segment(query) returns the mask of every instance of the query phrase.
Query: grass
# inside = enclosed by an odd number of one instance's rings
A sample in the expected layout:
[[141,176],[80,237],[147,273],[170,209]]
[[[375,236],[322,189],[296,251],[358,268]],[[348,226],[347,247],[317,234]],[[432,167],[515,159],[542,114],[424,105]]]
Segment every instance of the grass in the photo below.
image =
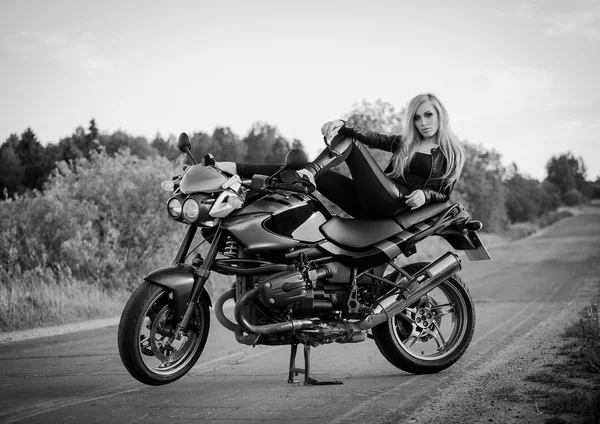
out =
[[[540,400],[540,409],[545,413],[551,415],[545,422],[559,424],[586,423],[600,423],[600,301],[595,301],[583,311],[583,318],[577,323],[567,328],[563,335],[565,342],[560,348],[557,357],[563,358],[550,366],[550,370],[525,376],[526,381],[541,383],[541,388],[531,395]],[[543,390],[544,385],[548,385],[554,390]]]
[[67,274],[46,269],[37,269],[23,272],[15,269],[10,275],[3,270],[0,274],[0,332],[5,332],[70,323],[91,319],[102,318],[118,315],[122,309],[128,297],[128,293],[109,293],[98,287],[77,280]]

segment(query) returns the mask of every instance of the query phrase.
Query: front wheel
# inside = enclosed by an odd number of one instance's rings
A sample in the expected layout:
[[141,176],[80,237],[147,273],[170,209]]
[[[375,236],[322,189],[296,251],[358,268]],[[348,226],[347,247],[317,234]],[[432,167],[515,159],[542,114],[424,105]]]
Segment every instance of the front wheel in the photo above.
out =
[[201,296],[190,321],[188,332],[179,339],[171,337],[177,323],[173,307],[173,293],[165,287],[144,281],[132,295],[123,310],[118,329],[118,346],[121,359],[129,373],[140,382],[150,385],[164,385],[175,381],[187,373],[194,365],[202,352],[207,340],[210,321],[209,306],[205,296]]
[[[447,279],[404,311],[372,329],[373,337],[380,351],[387,360],[398,368],[411,373],[420,374],[436,373],[451,366],[464,354],[472,338],[475,324],[475,312],[472,299],[465,285],[457,275]],[[415,274],[428,263],[414,263],[403,268],[410,274]],[[391,292],[390,296],[397,297],[398,292]]]

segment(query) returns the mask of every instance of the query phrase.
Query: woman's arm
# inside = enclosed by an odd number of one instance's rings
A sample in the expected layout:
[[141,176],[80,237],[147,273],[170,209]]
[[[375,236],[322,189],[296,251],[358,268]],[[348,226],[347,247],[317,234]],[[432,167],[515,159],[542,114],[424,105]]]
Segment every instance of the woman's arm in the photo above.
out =
[[353,137],[364,143],[367,146],[394,153],[402,142],[401,136],[396,134],[384,134],[373,131],[361,126],[343,121],[344,125],[339,130],[340,134]]
[[454,182],[450,186],[441,188],[440,190],[436,190],[432,188],[425,188],[421,189],[425,196],[425,204],[440,202],[445,202],[449,200],[452,191],[454,186]]

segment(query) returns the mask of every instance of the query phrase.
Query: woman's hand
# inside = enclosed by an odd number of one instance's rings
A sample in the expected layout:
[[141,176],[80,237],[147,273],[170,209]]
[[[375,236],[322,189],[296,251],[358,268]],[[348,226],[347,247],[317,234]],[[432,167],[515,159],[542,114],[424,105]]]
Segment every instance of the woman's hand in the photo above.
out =
[[425,195],[423,191],[419,189],[414,191],[407,196],[405,198],[405,204],[413,210],[422,206],[425,204]]
[[335,120],[327,122],[321,127],[321,132],[324,136],[326,143],[330,143],[333,138],[337,135],[340,128],[344,125],[344,121],[337,119],[339,120]]

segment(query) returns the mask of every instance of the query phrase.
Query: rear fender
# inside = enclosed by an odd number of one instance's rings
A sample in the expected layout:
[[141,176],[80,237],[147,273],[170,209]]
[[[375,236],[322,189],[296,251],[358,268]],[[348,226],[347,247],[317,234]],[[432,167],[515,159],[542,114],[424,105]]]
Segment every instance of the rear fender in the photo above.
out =
[[[157,269],[145,276],[144,280],[167,288],[173,292],[175,315],[181,319],[186,311],[192,289],[195,279],[195,268],[187,264],[177,264]],[[203,289],[201,296],[206,298],[208,305],[212,307],[212,303],[206,289]]]

